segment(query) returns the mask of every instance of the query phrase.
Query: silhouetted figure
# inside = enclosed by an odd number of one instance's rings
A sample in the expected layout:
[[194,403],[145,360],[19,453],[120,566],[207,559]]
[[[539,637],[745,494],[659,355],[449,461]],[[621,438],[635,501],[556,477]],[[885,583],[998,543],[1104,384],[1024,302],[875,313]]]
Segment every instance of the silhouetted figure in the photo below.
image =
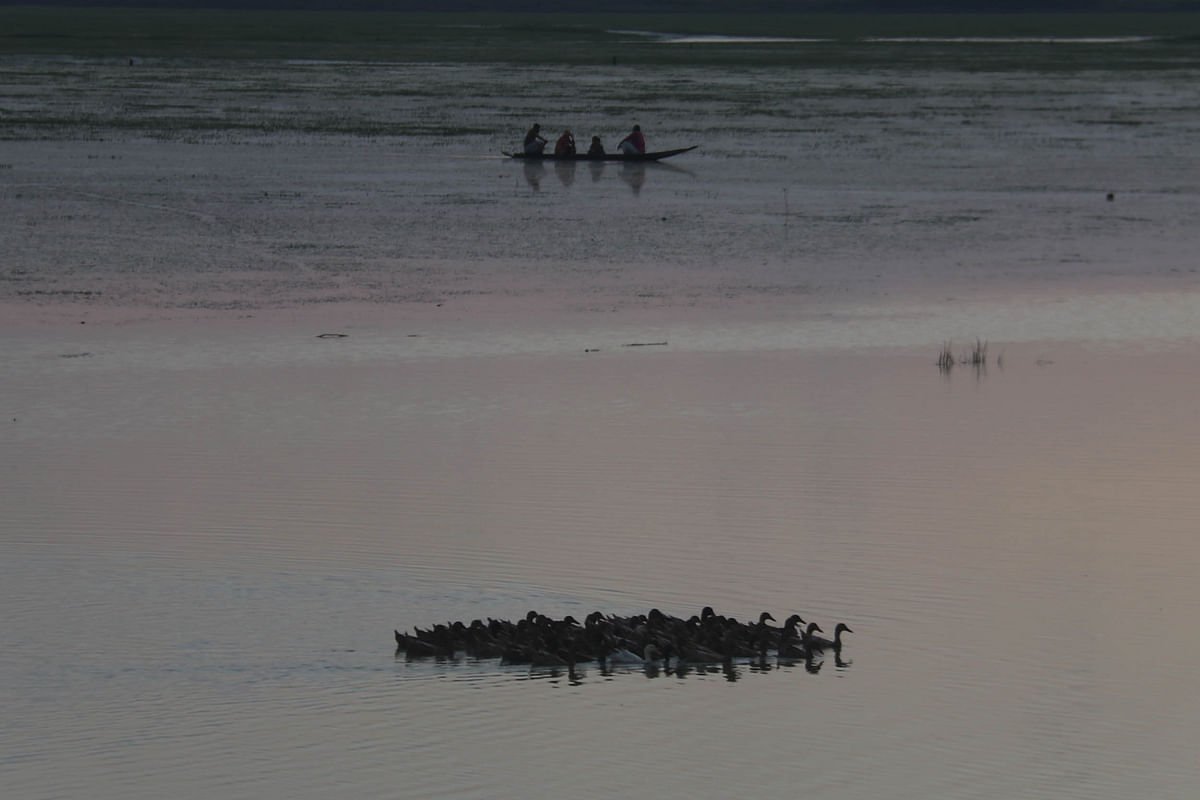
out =
[[576,147],[574,138],[571,131],[567,128],[556,142],[554,153],[556,157],[573,156],[576,154]]
[[644,154],[646,151],[646,142],[639,125],[634,124],[632,132],[619,143],[618,148],[621,152],[627,155]]
[[525,155],[541,155],[548,141],[540,135],[540,124],[535,123],[527,133],[524,140],[523,147]]

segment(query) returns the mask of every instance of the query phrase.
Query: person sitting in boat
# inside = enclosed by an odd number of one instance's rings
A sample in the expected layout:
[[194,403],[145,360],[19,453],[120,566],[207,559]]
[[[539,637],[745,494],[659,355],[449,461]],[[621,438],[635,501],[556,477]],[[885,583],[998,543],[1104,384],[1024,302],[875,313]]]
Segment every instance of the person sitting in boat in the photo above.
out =
[[590,157],[601,157],[605,155],[605,150],[599,136],[593,136],[591,142],[587,155]]
[[624,154],[629,155],[644,154],[646,151],[646,146],[645,139],[641,131],[640,126],[635,124],[631,133],[619,143],[618,148]]
[[524,141],[524,153],[527,155],[541,155],[546,144],[547,140],[540,135],[540,124],[535,123],[526,135]]
[[574,156],[576,152],[575,140],[571,131],[567,128],[556,142],[554,153],[556,157],[569,156]]

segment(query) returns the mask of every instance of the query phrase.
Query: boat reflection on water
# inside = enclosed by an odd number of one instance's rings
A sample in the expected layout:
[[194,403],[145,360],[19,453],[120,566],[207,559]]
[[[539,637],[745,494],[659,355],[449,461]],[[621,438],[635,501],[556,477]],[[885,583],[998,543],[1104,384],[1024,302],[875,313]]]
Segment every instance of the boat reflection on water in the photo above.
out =
[[[541,183],[547,171],[544,161],[526,161],[523,165],[525,179],[528,185],[536,192],[541,191]],[[554,173],[564,188],[569,188],[573,185],[575,178],[576,166],[575,162],[556,161],[554,165]]]
[[554,165],[556,175],[564,187],[569,188],[573,183],[575,178],[576,162],[572,161],[556,161]]
[[620,174],[622,180],[629,185],[634,195],[638,195],[646,179],[646,163],[642,162],[627,162],[622,164],[622,168]]
[[[675,166],[653,161],[649,162],[625,162],[616,167],[618,176],[630,189],[634,195],[638,195],[645,184],[649,173],[653,171],[679,173],[694,177],[691,171]],[[527,183],[535,192],[541,190],[542,182],[547,172],[546,161],[528,160],[523,163],[524,176]],[[554,173],[564,188],[571,188],[575,182],[578,166],[577,161],[553,161]],[[598,183],[605,177],[610,162],[598,161],[586,161],[592,183]]]
[[542,161],[525,161],[523,165],[525,178],[529,186],[535,191],[540,191],[542,178],[545,176],[546,169]]

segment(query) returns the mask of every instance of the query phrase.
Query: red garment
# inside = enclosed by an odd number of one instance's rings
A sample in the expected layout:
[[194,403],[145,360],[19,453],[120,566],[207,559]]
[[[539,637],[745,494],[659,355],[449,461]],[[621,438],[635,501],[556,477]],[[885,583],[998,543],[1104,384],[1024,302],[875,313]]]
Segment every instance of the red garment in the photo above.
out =
[[634,131],[620,143],[622,146],[626,141],[633,145],[636,150],[640,153],[646,153],[646,144],[645,139],[640,129]]
[[554,151],[556,156],[569,155],[576,155],[576,150],[575,141],[571,133],[567,131],[558,139]]

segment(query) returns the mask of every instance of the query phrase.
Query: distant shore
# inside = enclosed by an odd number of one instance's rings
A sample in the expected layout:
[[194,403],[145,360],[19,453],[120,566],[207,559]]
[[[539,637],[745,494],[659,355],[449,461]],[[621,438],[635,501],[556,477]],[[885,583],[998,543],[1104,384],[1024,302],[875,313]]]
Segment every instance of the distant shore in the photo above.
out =
[[[1072,61],[1088,56],[1085,45],[1090,38],[1148,37],[1156,46],[1137,56],[1142,67],[1161,59],[1164,67],[1192,54],[1200,31],[1200,8],[1186,13],[823,14],[819,13],[624,13],[412,13],[204,9],[82,8],[0,6],[0,54],[127,58],[213,57],[258,59],[291,58],[439,63],[448,61],[568,64],[771,64],[892,63],[891,48],[913,38],[968,40],[990,62],[998,59],[1013,67],[1040,69],[1059,63],[1065,54],[1046,48],[1059,40],[1078,43],[1069,55]],[[740,38],[711,47],[669,46],[673,37],[719,36]],[[1113,67],[1112,52],[1090,54],[1098,66]],[[1004,51],[986,53],[988,40],[994,40]],[[837,44],[836,54],[821,44]],[[846,49],[854,41],[865,46]]]

